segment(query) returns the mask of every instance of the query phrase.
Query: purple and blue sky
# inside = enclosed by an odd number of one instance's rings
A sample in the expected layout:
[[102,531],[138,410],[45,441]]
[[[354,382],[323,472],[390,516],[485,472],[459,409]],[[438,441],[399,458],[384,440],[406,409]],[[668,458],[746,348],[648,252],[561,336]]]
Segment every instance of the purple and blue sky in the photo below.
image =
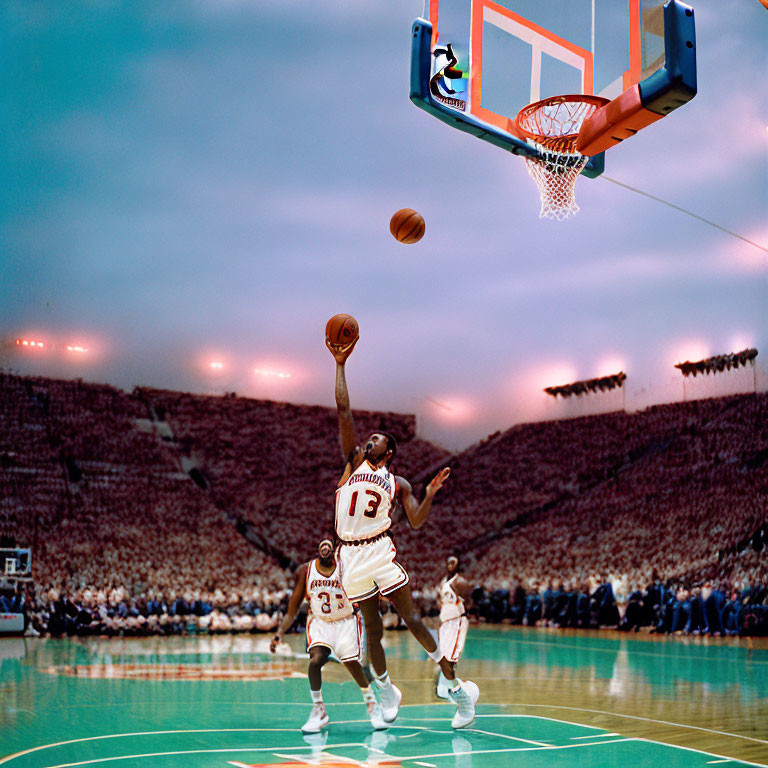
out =
[[[17,371],[109,382],[124,388],[146,385],[332,405],[333,363],[322,342],[325,321],[339,311],[357,316],[362,337],[347,367],[353,406],[418,413],[423,435],[455,449],[512,424],[560,414],[541,387],[625,370],[628,409],[681,398],[683,385],[673,362],[754,347],[759,348],[757,386],[766,389],[768,375],[768,253],[603,179],[579,179],[579,215],[561,223],[538,219],[538,194],[520,159],[448,127],[415,108],[408,99],[410,24],[422,11],[422,0],[339,1],[184,0],[179,2],[69,2],[7,0],[0,5],[0,156],[4,170],[0,211],[0,365]],[[654,194],[768,247],[768,13],[757,0],[695,0],[699,93],[690,104],[607,153],[606,176]],[[428,226],[417,245],[401,246],[388,234],[389,217],[402,206],[420,210]],[[755,382],[750,371],[725,376],[719,390],[693,381],[688,396],[749,389]],[[18,336],[41,336],[53,347],[37,358],[19,353],[11,343]],[[614,395],[578,405],[582,409],[623,406]],[[75,342],[89,347],[88,356],[64,355],[60,348]],[[213,359],[225,363],[218,373],[206,366]],[[288,379],[253,371],[290,372]]]

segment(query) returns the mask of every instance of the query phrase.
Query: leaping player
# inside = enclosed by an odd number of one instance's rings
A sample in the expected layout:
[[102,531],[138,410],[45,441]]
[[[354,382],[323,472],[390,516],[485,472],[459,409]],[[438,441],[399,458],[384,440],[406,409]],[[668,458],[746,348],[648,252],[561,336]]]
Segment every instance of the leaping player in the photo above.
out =
[[455,728],[465,728],[474,721],[479,689],[473,681],[462,681],[455,676],[454,666],[441,652],[434,637],[414,609],[408,573],[396,560],[396,549],[389,535],[391,511],[398,500],[402,503],[411,526],[417,529],[424,523],[431,509],[433,498],[448,478],[451,469],[443,468],[427,486],[424,498],[419,504],[407,479],[393,474],[389,468],[398,448],[395,437],[383,432],[373,433],[362,447],[356,443],[354,423],[345,376],[345,364],[358,339],[346,345],[336,345],[325,341],[336,362],[335,397],[338,411],[342,453],[347,463],[336,491],[335,530],[339,539],[338,558],[342,583],[349,599],[359,605],[365,623],[370,662],[376,674],[373,684],[377,693],[384,720],[390,723],[397,717],[402,695],[389,679],[382,642],[383,628],[378,608],[379,593],[391,601],[411,632],[441,669],[448,682],[450,699],[458,706],[451,725]]
[[333,652],[344,665],[361,688],[372,726],[375,730],[386,729],[389,725],[382,719],[381,711],[361,665],[361,623],[342,587],[332,541],[325,539],[318,546],[318,558],[300,566],[296,574],[296,584],[285,616],[269,647],[273,654],[292,624],[305,598],[309,600],[310,614],[306,629],[308,649],[310,658],[308,672],[313,707],[307,721],[301,728],[303,733],[319,733],[330,721],[322,696],[322,668]]
[[[454,668],[464,648],[468,626],[468,621],[464,603],[471,593],[473,588],[471,584],[461,576],[459,558],[455,556],[449,556],[446,561],[446,573],[440,584],[440,624],[438,636],[441,652]],[[448,682],[441,669],[438,676],[436,694],[439,698],[450,700]]]

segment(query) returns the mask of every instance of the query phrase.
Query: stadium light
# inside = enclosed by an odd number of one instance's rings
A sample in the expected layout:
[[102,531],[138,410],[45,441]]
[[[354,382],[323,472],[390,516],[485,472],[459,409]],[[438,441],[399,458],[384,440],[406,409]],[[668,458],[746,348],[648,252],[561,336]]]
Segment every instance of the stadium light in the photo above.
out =
[[222,362],[218,361],[212,361],[209,363],[209,367],[213,370],[223,370],[224,366]]
[[755,347],[737,352],[714,356],[693,362],[689,361],[676,363],[674,367],[679,369],[685,378],[691,375],[695,377],[699,373],[707,375],[744,367],[749,363],[753,364],[759,352]]
[[80,345],[66,345],[66,351],[70,353],[83,354],[88,353],[89,349]]
[[45,345],[42,341],[32,339],[18,338],[16,341],[16,345],[23,348],[36,349],[43,349]]
[[282,371],[277,371],[269,369],[258,369],[254,369],[254,374],[267,378],[287,379],[291,377],[290,373]]
[[545,387],[544,392],[553,397],[561,396],[565,398],[575,395],[589,394],[599,391],[603,392],[612,390],[623,386],[627,378],[627,374],[622,371],[621,372],[607,376],[585,380],[563,385]]

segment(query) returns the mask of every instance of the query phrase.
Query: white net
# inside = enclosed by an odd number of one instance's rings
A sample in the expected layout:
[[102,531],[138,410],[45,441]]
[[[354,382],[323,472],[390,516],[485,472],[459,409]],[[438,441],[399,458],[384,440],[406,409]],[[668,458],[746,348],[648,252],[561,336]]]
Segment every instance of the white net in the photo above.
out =
[[561,221],[578,212],[579,208],[575,199],[575,184],[589,158],[578,153],[557,152],[537,144],[533,144],[541,153],[540,157],[533,158],[525,157],[528,172],[539,188],[541,204],[539,217]]
[[541,203],[539,218],[549,218],[561,221],[578,212],[579,208],[575,201],[575,183],[589,158],[575,151],[578,136],[584,121],[593,115],[597,109],[608,103],[607,99],[592,95],[565,95],[546,99],[529,105],[520,110],[516,119],[517,128],[541,154],[536,158],[526,158],[528,172],[539,188]]

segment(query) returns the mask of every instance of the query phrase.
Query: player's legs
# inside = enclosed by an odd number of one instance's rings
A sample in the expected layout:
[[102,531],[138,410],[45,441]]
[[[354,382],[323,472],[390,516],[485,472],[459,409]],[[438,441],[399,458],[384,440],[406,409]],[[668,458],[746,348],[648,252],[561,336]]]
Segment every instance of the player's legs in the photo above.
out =
[[[448,680],[443,673],[442,669],[439,667],[434,681],[435,685],[435,695],[439,698],[447,701],[451,700],[449,691],[450,691],[449,685],[452,681]],[[451,664],[454,671],[454,681],[455,679],[455,664]]]
[[359,614],[329,624],[334,629],[333,651],[342,662],[350,674],[360,687],[363,699],[366,706],[372,727],[376,730],[382,730],[388,728],[388,724],[383,718],[382,710],[377,701],[373,690],[361,664],[362,652],[362,621]]
[[378,594],[358,602],[364,621],[367,640],[368,656],[372,667],[377,676],[387,673],[386,658],[382,645],[383,625],[378,606],[379,599]]
[[308,674],[311,691],[321,692],[322,676],[321,671],[330,656],[331,651],[328,647],[319,645],[310,649],[309,656]]
[[457,728],[465,728],[475,720],[475,706],[479,696],[478,686],[473,681],[463,681],[456,677],[454,670],[454,664],[445,657],[434,637],[426,626],[422,622],[413,605],[410,585],[406,584],[388,595],[411,632],[426,650],[430,658],[439,663],[442,672],[448,683],[448,694],[457,707],[457,711],[452,721],[452,727]]
[[308,675],[313,706],[307,721],[302,727],[303,733],[317,733],[330,721],[323,701],[321,688],[322,684],[322,677],[321,672],[322,668],[329,658],[331,651],[329,647],[322,645],[315,645],[309,649],[309,656]]
[[400,690],[390,682],[387,671],[385,655],[382,644],[383,626],[378,607],[379,597],[377,595],[360,601],[359,606],[364,619],[369,659],[376,676],[372,682],[378,698],[383,718],[388,723],[393,722],[396,718],[402,696]]
[[364,702],[368,711],[369,717],[372,725],[375,730],[384,730],[390,726],[383,718],[382,711],[377,702],[373,691],[362,667],[359,661],[344,661],[344,665],[350,674],[360,687]]
[[410,583],[408,583],[386,596],[392,601],[398,613],[414,636],[424,648],[432,659],[439,664],[443,673],[448,680],[453,680],[455,676],[453,666],[443,655],[434,636],[422,621],[420,616],[416,611],[413,605]]
[[[438,642],[443,656],[447,659],[454,671],[463,649],[468,628],[468,620],[465,615],[441,622],[439,629]],[[450,700],[449,689],[449,680],[440,669],[436,682],[436,694],[440,699]]]
[[361,689],[365,689],[369,687],[369,682],[365,675],[361,664],[357,661],[346,661],[342,663],[355,681],[360,687]]

